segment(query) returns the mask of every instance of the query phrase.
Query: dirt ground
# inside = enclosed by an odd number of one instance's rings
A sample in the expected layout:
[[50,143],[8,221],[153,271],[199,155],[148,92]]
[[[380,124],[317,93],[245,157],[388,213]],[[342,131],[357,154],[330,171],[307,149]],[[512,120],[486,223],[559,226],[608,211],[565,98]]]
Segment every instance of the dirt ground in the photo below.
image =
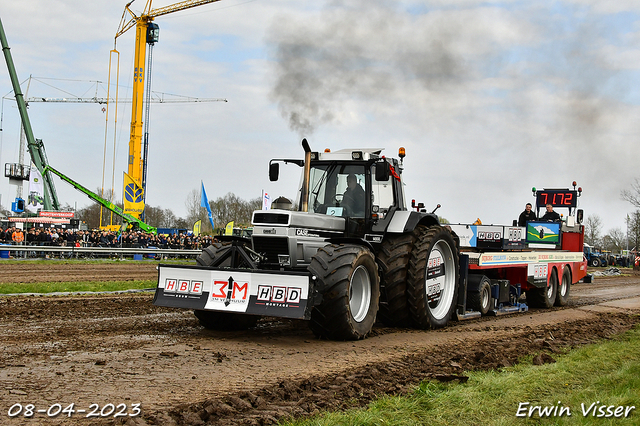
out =
[[[424,379],[465,381],[465,371],[514,365],[523,355],[535,354],[534,363],[552,362],[559,352],[623,332],[640,322],[640,276],[598,278],[594,283],[573,285],[570,305],[564,309],[532,310],[523,314],[456,322],[442,330],[430,331],[386,328],[377,324],[371,337],[357,342],[317,341],[304,322],[263,318],[255,329],[230,333],[208,331],[199,325],[192,312],[152,306],[152,293],[87,296],[0,296],[0,396],[0,424],[261,425],[272,424],[287,416],[307,416],[323,411],[362,406],[381,395],[406,393]],[[87,280],[90,275],[113,279],[127,274],[155,278],[155,264],[52,265],[38,271],[57,281]],[[4,274],[34,275],[34,264],[19,272],[20,265],[2,265],[2,281],[12,281]],[[52,415],[72,404],[76,413]],[[114,417],[114,413],[134,414],[139,403],[140,416]],[[34,404],[32,419],[23,416],[28,404]],[[92,409],[98,417],[89,417]]]
[[127,261],[107,263],[71,263],[52,261],[45,264],[38,264],[28,263],[28,268],[24,264],[16,263],[0,264],[0,283],[23,283],[42,282],[45,277],[47,281],[54,282],[99,281],[121,281],[144,280],[157,280],[156,262],[135,262]]

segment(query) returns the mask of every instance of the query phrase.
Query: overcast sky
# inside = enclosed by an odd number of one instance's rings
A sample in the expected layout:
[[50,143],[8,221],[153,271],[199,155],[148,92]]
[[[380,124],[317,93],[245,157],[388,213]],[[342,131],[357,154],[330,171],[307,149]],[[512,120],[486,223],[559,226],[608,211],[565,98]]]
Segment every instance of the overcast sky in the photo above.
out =
[[[625,216],[634,209],[619,196],[640,174],[638,166],[640,39],[640,1],[501,1],[449,0],[418,1],[352,0],[224,0],[157,18],[161,36],[153,51],[153,91],[204,98],[227,98],[228,103],[151,104],[147,202],[186,217],[186,196],[204,182],[210,201],[231,192],[248,201],[266,191],[273,196],[295,196],[300,170],[295,166],[285,166],[279,183],[268,182],[269,158],[302,158],[301,137],[307,137],[313,150],[372,147],[384,148],[387,156],[395,156],[399,147],[406,147],[404,178],[407,198],[422,202],[429,208],[441,203],[440,214],[454,223],[470,223],[480,218],[484,224],[510,224],[533,198],[531,188],[569,188],[574,180],[584,189],[579,207],[602,218],[605,231],[618,227],[625,231]],[[109,76],[109,56],[126,1],[26,0],[2,3],[0,13],[20,81],[33,77],[28,97],[94,96],[96,79],[104,89]],[[106,122],[102,104],[34,103],[28,108],[35,136],[44,140],[50,164],[92,190],[101,186],[105,145],[107,141],[105,187],[111,188],[115,142],[115,192],[122,199],[122,174],[127,165],[130,105],[119,104],[117,124]],[[17,162],[20,124],[7,71],[0,73],[0,92],[3,96],[0,163]],[[130,97],[135,30],[118,37],[120,97]],[[83,208],[92,201],[60,180],[55,180],[60,202]],[[5,209],[16,196],[15,188],[2,178],[0,192]],[[137,0],[131,8],[140,13],[146,2]],[[156,0],[154,8],[174,3]]]

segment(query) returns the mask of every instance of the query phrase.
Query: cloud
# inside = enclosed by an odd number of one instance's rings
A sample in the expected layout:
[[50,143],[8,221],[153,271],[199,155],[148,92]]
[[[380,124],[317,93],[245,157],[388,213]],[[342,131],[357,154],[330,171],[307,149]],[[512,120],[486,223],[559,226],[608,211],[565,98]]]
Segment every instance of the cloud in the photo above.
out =
[[[585,189],[580,203],[586,214],[598,213],[605,222],[619,227],[629,206],[619,200],[619,189],[637,177],[637,161],[631,153],[638,134],[638,33],[638,6],[629,2],[413,1],[223,1],[159,18],[160,40],[154,49],[153,89],[188,96],[229,98],[228,104],[152,105],[148,202],[183,214],[186,195],[204,180],[212,199],[231,191],[246,199],[259,196],[262,188],[277,196],[295,197],[299,169],[283,170],[283,178],[276,184],[267,181],[266,165],[270,158],[301,157],[300,138],[306,135],[314,148],[384,147],[391,156],[399,146],[406,146],[405,174],[407,196],[429,205],[442,204],[441,213],[450,220],[510,223],[530,199],[530,187],[566,187],[575,179]],[[71,1],[52,3],[33,0],[20,5],[9,2],[3,12],[4,23],[21,80],[32,75],[76,79],[107,80],[107,59],[124,4]],[[33,105],[30,110],[37,136],[44,138],[51,163],[91,189],[100,183],[105,122],[99,106]],[[117,123],[116,189],[127,162],[129,110],[122,105]],[[5,102],[2,161],[15,161],[18,129],[15,113]],[[127,33],[119,41],[122,86],[130,86],[134,35]],[[82,207],[89,200],[60,185],[61,198]],[[14,196],[16,189],[0,183],[4,206]],[[0,89],[9,92],[8,79],[2,79]],[[114,131],[109,127],[109,145]]]

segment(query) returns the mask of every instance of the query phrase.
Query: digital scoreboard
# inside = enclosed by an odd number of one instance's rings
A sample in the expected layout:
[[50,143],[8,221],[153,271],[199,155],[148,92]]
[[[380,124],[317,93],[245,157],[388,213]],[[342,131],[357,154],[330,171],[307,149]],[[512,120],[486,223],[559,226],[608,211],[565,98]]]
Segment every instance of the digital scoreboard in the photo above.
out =
[[538,190],[536,193],[536,202],[538,207],[543,207],[547,204],[550,204],[554,207],[562,207],[573,208],[577,207],[578,190],[553,190]]

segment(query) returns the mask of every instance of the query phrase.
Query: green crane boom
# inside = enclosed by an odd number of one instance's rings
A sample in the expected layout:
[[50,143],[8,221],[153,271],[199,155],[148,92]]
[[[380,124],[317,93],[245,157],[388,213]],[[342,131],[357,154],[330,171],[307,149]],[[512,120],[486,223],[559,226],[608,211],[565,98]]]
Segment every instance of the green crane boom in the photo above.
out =
[[157,234],[157,229],[147,224],[134,216],[124,213],[123,209],[112,203],[104,199],[95,193],[55,169],[49,165],[46,165],[45,171],[53,173],[96,202],[117,215],[123,218],[124,221],[137,226],[146,232]]
[[10,76],[23,127],[27,141],[28,150],[32,161],[40,172],[44,181],[44,210],[59,210],[60,207],[55,188],[51,177],[46,170],[47,162],[44,146],[41,140],[35,139],[29,118],[25,101],[21,89],[4,30],[0,19],[0,40]]

